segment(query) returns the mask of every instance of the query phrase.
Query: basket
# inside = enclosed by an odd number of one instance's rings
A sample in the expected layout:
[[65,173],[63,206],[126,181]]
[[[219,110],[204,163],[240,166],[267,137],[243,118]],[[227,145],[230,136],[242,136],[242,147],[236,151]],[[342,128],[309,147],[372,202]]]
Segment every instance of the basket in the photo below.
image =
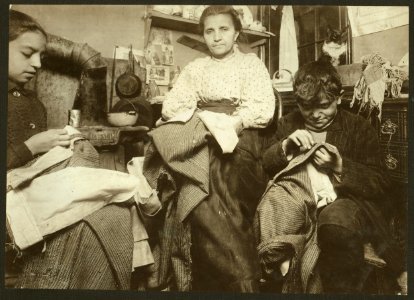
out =
[[282,69],[277,71],[273,74],[272,81],[273,88],[279,92],[292,91],[293,89],[293,75],[291,71],[286,69]]

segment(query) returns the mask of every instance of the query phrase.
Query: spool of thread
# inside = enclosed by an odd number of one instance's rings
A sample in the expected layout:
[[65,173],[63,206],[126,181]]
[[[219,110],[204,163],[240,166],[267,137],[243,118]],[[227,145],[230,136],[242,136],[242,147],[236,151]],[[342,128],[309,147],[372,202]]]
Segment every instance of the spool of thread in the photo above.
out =
[[68,124],[73,127],[75,128],[79,128],[81,125],[81,111],[77,109],[73,109],[68,111]]

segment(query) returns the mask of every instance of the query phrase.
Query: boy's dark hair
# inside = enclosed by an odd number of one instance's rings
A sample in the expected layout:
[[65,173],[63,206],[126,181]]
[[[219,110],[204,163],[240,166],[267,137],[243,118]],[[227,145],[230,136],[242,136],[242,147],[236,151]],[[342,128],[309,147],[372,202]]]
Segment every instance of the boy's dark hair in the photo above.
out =
[[305,102],[311,104],[319,102],[321,99],[326,98],[331,102],[338,98],[341,94],[342,86],[340,77],[335,68],[329,63],[322,61],[316,61],[314,62],[308,63],[301,67],[299,69],[296,73],[294,78],[293,89],[296,99],[298,103],[303,103]]
[[212,5],[204,9],[199,21],[199,25],[200,33],[203,34],[204,30],[204,25],[205,19],[209,16],[217,15],[222,14],[226,14],[231,16],[234,26],[236,31],[241,32],[242,30],[242,25],[240,17],[238,13],[232,6],[228,5]]
[[47,39],[47,34],[38,22],[30,16],[21,12],[14,10],[9,10],[9,42],[10,42],[18,38],[22,34],[26,32],[33,32],[37,31],[43,34]]

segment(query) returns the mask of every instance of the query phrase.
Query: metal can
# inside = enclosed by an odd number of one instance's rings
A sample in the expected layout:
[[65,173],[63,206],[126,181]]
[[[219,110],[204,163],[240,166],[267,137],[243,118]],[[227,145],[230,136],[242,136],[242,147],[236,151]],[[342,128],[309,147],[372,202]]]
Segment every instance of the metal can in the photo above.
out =
[[77,128],[80,127],[81,123],[81,111],[76,109],[74,109],[68,111],[68,124],[73,127]]

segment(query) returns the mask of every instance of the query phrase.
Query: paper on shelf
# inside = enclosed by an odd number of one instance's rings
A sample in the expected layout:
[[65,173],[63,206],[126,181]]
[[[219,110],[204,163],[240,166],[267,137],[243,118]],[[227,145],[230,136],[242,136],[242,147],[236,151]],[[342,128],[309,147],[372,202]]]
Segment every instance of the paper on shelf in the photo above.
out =
[[[116,54],[115,58],[117,59],[128,60],[129,58],[129,54],[130,48],[123,47],[121,46],[117,46],[116,49]],[[132,49],[133,55],[137,63],[142,63],[144,59],[144,53],[142,50]]]

